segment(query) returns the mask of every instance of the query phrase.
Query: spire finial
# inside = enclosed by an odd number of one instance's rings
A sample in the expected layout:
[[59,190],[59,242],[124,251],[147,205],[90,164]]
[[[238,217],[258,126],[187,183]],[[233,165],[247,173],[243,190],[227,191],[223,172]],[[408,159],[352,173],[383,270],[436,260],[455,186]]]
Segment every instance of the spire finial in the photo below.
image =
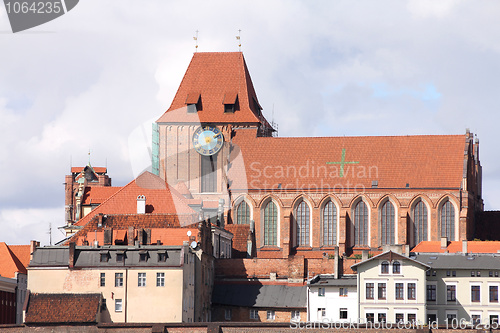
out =
[[237,34],[236,38],[238,41],[239,52],[240,50],[241,52],[241,29],[238,30],[238,36]]
[[195,45],[196,43],[195,48],[195,52],[197,52],[198,46],[198,32],[200,31],[196,30],[196,34],[193,38],[195,41]]
[[90,161],[91,151],[89,148],[88,155],[88,163],[90,166]]

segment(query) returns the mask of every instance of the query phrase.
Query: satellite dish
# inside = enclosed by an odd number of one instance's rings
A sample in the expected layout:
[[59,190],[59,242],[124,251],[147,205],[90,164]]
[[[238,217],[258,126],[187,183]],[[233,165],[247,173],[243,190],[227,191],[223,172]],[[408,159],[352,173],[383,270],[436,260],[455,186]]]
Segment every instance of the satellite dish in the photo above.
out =
[[195,249],[197,247],[197,243],[198,242],[195,241],[191,242],[191,246],[190,244],[191,248]]
[[188,230],[187,232],[187,236],[191,236],[192,232],[191,234],[191,230]]

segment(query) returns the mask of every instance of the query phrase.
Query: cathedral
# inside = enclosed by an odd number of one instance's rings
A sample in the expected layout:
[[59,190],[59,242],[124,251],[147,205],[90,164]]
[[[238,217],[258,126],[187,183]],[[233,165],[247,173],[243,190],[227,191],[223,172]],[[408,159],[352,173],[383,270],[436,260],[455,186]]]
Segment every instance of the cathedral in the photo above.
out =
[[381,249],[386,246],[413,247],[421,241],[446,239],[453,241],[472,239],[475,231],[475,217],[484,209],[481,194],[481,167],[479,159],[479,142],[470,131],[457,135],[442,135],[335,137],[277,137],[273,125],[263,115],[243,54],[235,53],[195,53],[170,107],[153,125],[153,172],[171,185],[187,189],[192,197],[202,201],[201,214],[208,218],[217,216],[218,207],[223,206],[224,215],[222,223],[249,226],[249,239],[254,239],[252,255],[261,258],[286,258],[293,254],[313,258],[338,249],[339,253],[348,255],[364,249]]

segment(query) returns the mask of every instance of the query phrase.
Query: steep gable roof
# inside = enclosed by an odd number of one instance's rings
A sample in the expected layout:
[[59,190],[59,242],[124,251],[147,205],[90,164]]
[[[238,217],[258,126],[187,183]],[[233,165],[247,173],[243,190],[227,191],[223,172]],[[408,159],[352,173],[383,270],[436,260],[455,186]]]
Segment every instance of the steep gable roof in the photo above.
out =
[[233,139],[232,162],[229,172],[232,190],[247,189],[280,189],[287,190],[302,189],[335,188],[340,191],[355,188],[362,190],[372,187],[372,182],[377,181],[377,188],[407,188],[431,188],[455,189],[460,188],[464,171],[464,153],[467,137],[463,135],[425,135],[403,136],[353,137],[257,137],[257,131],[250,129],[236,129]]
[[[177,122],[190,123],[235,123],[257,124],[265,121],[260,112],[260,108],[250,75],[242,52],[210,52],[208,53],[195,53],[169,109],[156,121],[160,123],[173,123]],[[236,96],[240,108],[233,113],[224,113],[224,103],[230,103],[236,100]],[[199,97],[202,110],[194,113],[187,113],[187,104],[196,103]]]
[[[26,268],[21,261],[13,252],[5,242],[0,242],[0,276],[10,278],[14,278],[16,273],[17,272],[25,274],[27,273]],[[25,252],[18,249],[18,253]],[[23,261],[26,262],[26,258],[22,257]],[[29,251],[29,244],[28,246],[28,253]],[[29,253],[28,255],[28,262],[29,260]]]
[[29,324],[53,324],[57,323],[72,324],[97,323],[101,294],[38,294],[34,293],[29,295],[28,307],[26,313],[25,322]]
[[137,214],[137,197],[143,194],[146,198],[146,213],[165,214],[190,215],[197,214],[194,210],[187,205],[185,198],[163,180],[159,177],[147,171],[145,171],[134,180],[120,189],[75,224],[78,226],[84,226],[98,214]]

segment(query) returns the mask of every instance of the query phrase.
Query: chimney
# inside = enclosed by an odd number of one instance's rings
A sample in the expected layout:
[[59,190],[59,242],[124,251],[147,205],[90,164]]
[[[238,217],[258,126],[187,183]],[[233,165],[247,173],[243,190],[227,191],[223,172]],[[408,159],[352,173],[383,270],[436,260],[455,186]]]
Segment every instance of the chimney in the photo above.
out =
[[34,253],[36,250],[36,248],[40,246],[40,242],[34,241],[36,240],[31,240],[30,243],[30,262],[33,258]]
[[341,277],[341,273],[339,263],[339,248],[337,247],[335,247],[334,252],[334,275],[336,279],[339,279]]
[[362,250],[362,261],[368,260],[369,254],[369,250]]
[[137,198],[137,214],[145,214],[146,208],[146,197],[143,195],[139,195]]
[[70,269],[74,267],[75,259],[75,242],[70,242],[69,245],[69,258],[68,262],[69,266]]
[[467,240],[463,240],[462,243],[462,252],[463,254],[467,254],[468,252],[468,244]]
[[103,225],[105,218],[104,214],[100,213],[98,215],[98,222],[97,220],[98,226],[99,228],[103,227]]
[[447,237],[441,237],[441,249],[446,249],[448,245],[448,241]]
[[128,240],[128,245],[133,246],[134,244],[134,228],[135,227],[131,226],[128,228],[128,232],[127,234],[128,238],[127,242]]

